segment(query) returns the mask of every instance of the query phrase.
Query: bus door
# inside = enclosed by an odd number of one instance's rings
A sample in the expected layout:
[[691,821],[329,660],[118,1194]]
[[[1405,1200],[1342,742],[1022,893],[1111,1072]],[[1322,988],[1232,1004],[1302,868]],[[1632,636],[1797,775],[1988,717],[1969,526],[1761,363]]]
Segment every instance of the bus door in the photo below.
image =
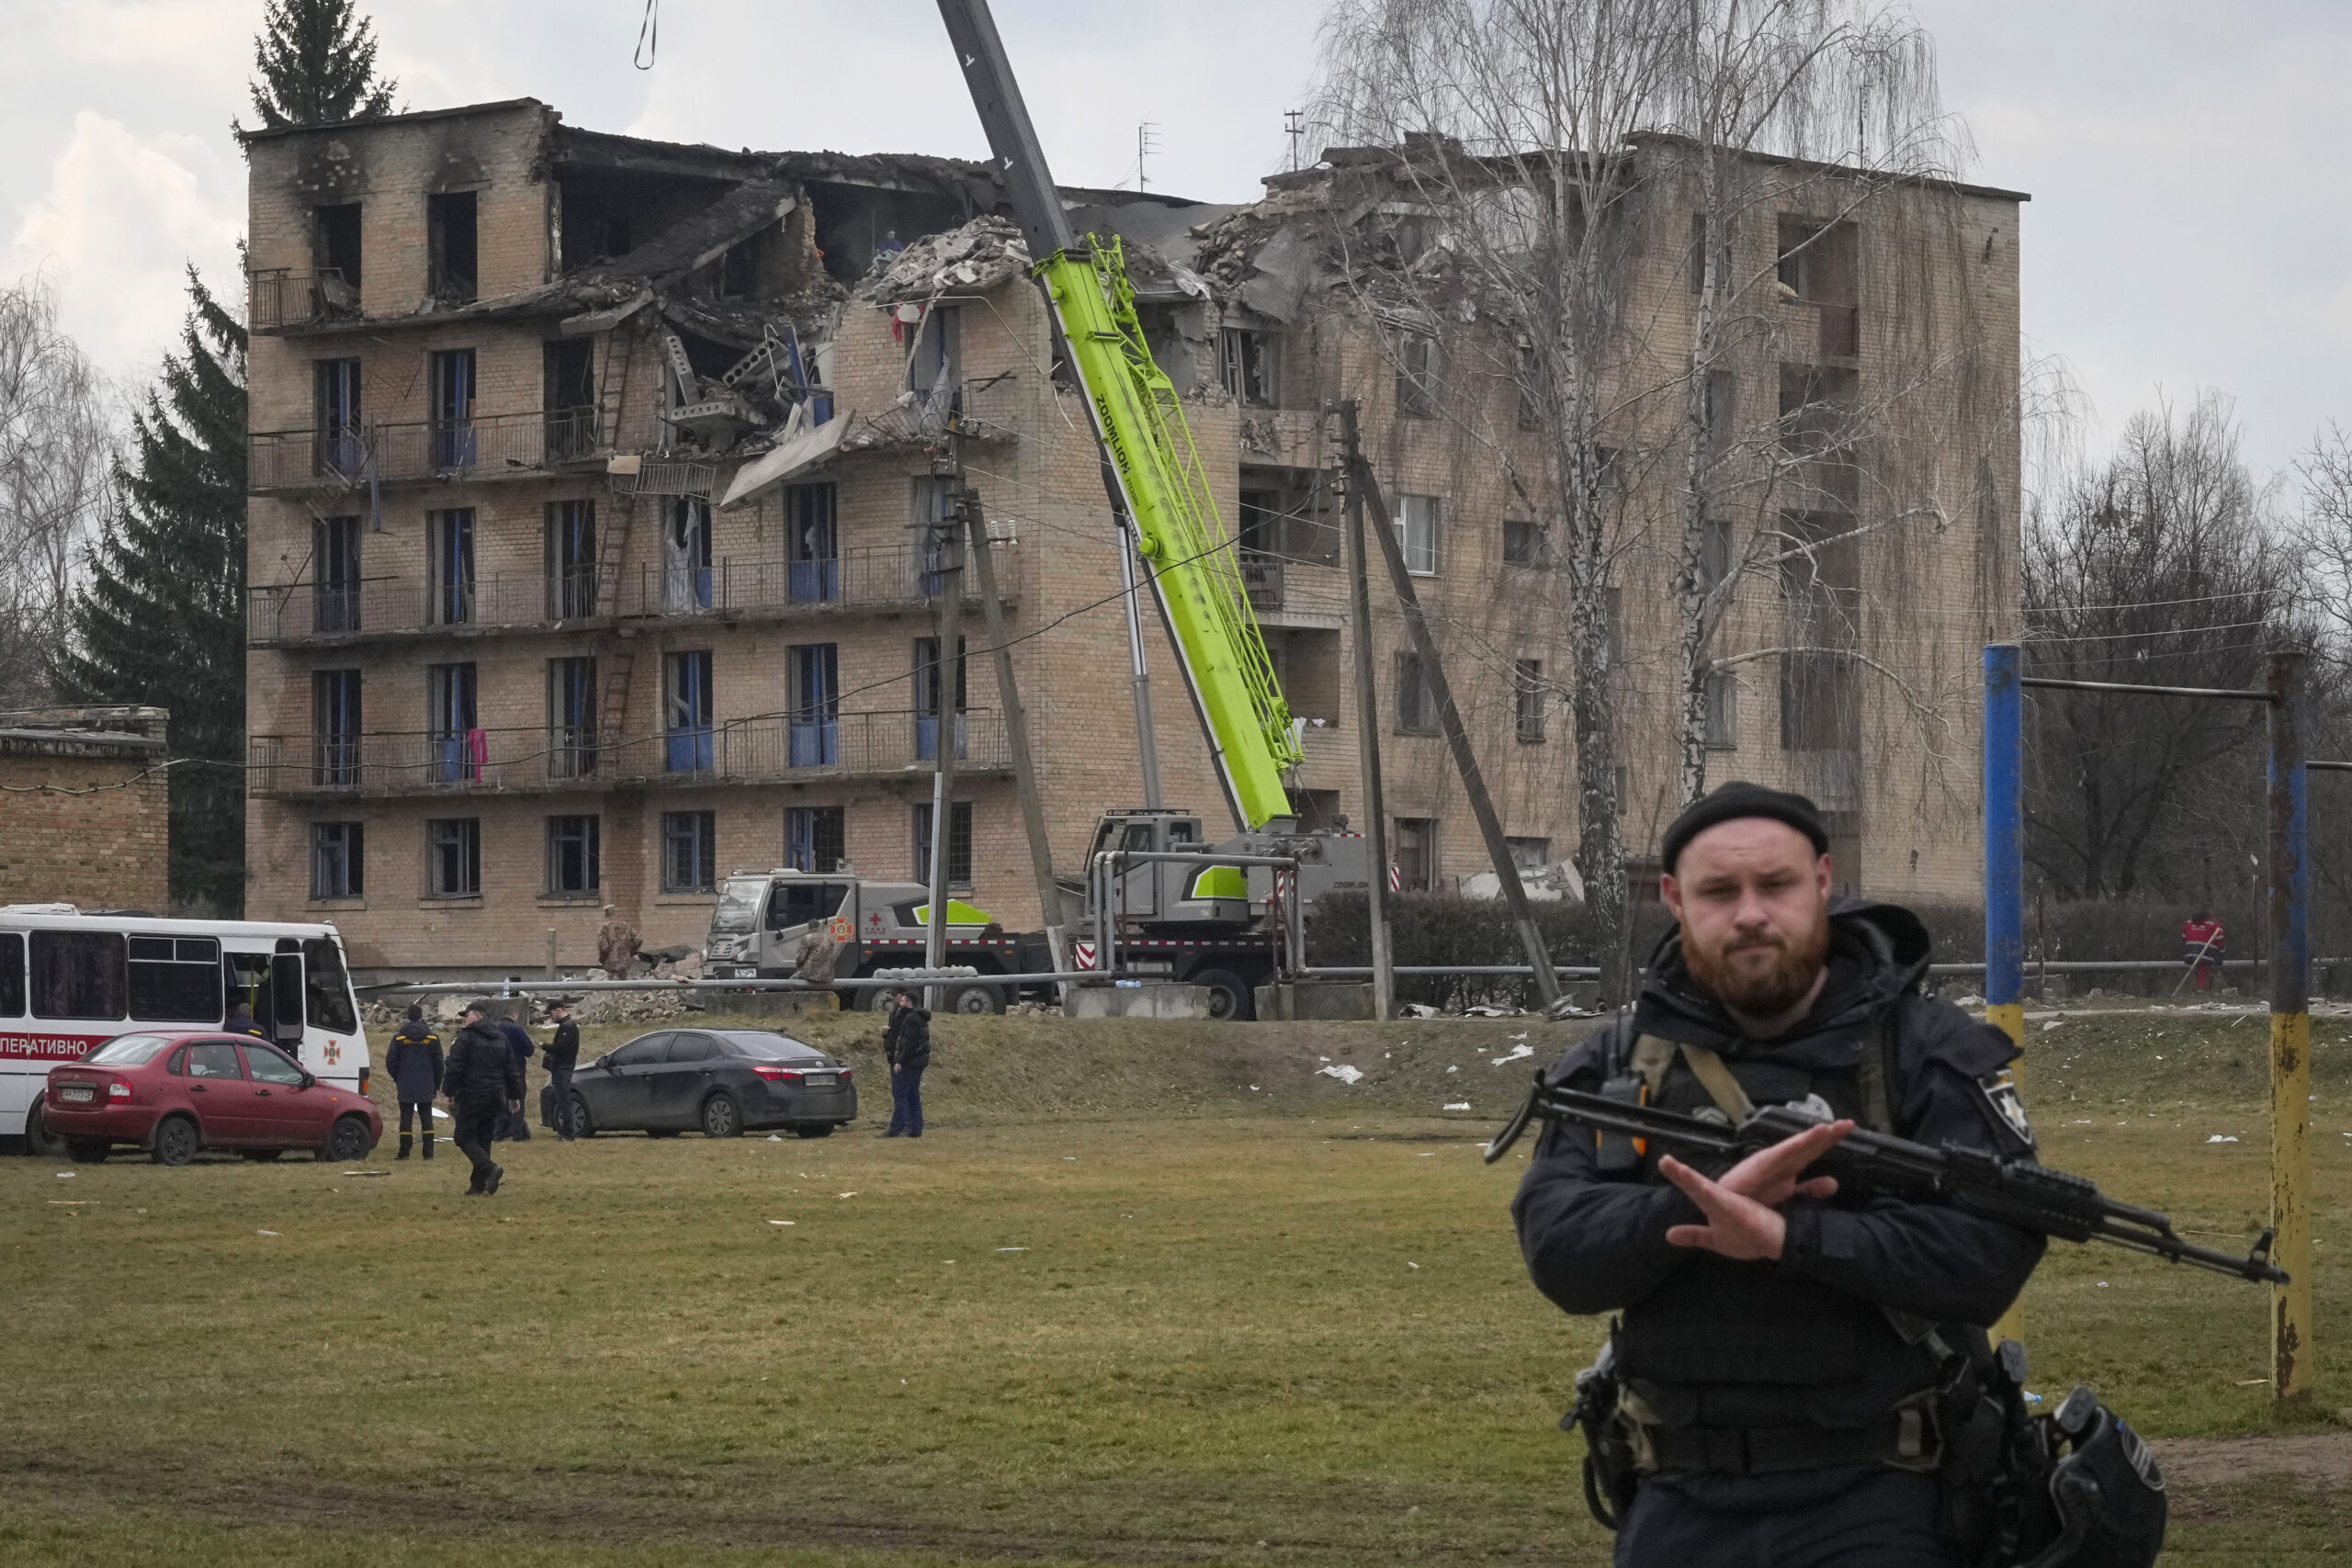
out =
[[281,937],[271,953],[231,952],[223,955],[232,1010],[242,1001],[250,1016],[258,1035],[301,1060],[304,1032],[304,1003],[303,962],[298,940]]

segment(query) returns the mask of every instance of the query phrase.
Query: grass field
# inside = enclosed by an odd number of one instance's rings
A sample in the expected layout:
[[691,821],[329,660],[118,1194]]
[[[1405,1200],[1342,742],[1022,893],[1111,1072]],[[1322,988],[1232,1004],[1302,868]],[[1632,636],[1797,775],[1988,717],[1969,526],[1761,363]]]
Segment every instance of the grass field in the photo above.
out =
[[[1363,1563],[1431,1560],[1603,1561],[1573,1482],[1580,1445],[1554,1427],[1600,1325],[1562,1317],[1527,1286],[1504,1213],[1517,1167],[1483,1168],[1476,1145],[1524,1084],[1523,1044],[1548,1059],[1569,1034],[1527,1022],[1231,1027],[945,1019],[928,1089],[933,1136],[877,1143],[869,1124],[824,1142],[617,1138],[510,1146],[506,1191],[468,1201],[459,1158],[346,1166],[0,1161],[12,1318],[0,1348],[0,1564],[368,1564],[926,1563],[976,1560]],[[2285,1564],[2335,1556],[2352,1540],[2352,1486],[2336,1469],[2335,1411],[2352,1404],[2352,1163],[2347,1032],[2324,1021],[2318,1052],[2320,1396],[2293,1422],[2270,1412],[2262,1290],[2113,1252],[2055,1247],[2027,1300],[2038,1387],[2091,1381],[2143,1429],[2169,1439],[2251,1433],[2319,1453],[2307,1479],[2267,1477],[2260,1442],[2176,1485],[2173,1561]],[[2267,1199],[2262,1022],[2075,1019],[2036,1036],[2029,1094],[2049,1157],[2230,1247],[2251,1235]],[[804,1028],[858,1064],[871,1110],[887,1098],[866,1016]],[[1317,1070],[1344,1061],[1366,1074],[1352,1089]]]

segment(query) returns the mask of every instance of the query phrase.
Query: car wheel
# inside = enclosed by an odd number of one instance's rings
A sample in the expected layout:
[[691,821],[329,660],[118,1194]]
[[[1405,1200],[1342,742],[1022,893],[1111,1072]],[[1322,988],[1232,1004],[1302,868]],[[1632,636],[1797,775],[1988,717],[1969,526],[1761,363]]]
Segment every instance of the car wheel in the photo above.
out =
[[110,1145],[104,1140],[74,1139],[67,1144],[69,1156],[74,1163],[93,1164],[105,1162],[111,1151]]
[[597,1130],[584,1099],[576,1093],[571,1098],[572,1135],[576,1138],[590,1138],[596,1134]]
[[346,1162],[365,1160],[372,1150],[374,1142],[366,1120],[358,1116],[345,1116],[336,1122],[320,1153],[322,1161]]
[[816,1123],[799,1123],[795,1125],[793,1130],[797,1136],[805,1139],[818,1139],[831,1136],[837,1124],[827,1122]]
[[244,1149],[239,1151],[241,1157],[246,1160],[260,1163],[275,1162],[280,1158],[284,1151],[277,1148],[267,1148],[264,1149]]
[[1211,1019],[1220,1021],[1246,1021],[1254,1017],[1253,998],[1250,988],[1236,974],[1222,970],[1207,970],[1195,973],[1191,978],[1190,984],[1207,988],[1210,992],[1209,1004]]
[[26,1153],[32,1157],[48,1158],[64,1157],[69,1152],[66,1139],[51,1132],[46,1122],[43,1101],[37,1098],[28,1111],[26,1125]]
[[192,1161],[201,1145],[200,1134],[195,1122],[187,1117],[175,1115],[164,1120],[154,1129],[150,1156],[155,1164],[172,1167],[185,1166]]
[[966,984],[950,990],[946,999],[945,1010],[952,1013],[969,1015],[1001,1014],[1006,1010],[1002,991],[996,986]]
[[681,1130],[673,1128],[663,1128],[662,1129],[646,1129],[646,1134],[649,1138],[662,1139],[677,1137]]
[[706,1136],[713,1138],[729,1138],[740,1135],[743,1130],[742,1117],[739,1105],[730,1094],[721,1091],[713,1094],[705,1101],[702,1110],[702,1128]]

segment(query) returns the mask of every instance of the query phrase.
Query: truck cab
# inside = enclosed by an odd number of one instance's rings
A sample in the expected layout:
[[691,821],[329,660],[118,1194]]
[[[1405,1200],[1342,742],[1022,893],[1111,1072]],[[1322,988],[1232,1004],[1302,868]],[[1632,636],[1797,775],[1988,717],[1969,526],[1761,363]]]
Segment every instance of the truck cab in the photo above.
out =
[[[837,940],[853,945],[861,928],[861,883],[854,876],[779,869],[764,874],[736,874],[721,883],[707,944],[707,963],[712,977],[778,977],[789,975],[797,963],[802,941],[809,920],[831,920]],[[841,973],[854,973],[854,954],[843,952]]]

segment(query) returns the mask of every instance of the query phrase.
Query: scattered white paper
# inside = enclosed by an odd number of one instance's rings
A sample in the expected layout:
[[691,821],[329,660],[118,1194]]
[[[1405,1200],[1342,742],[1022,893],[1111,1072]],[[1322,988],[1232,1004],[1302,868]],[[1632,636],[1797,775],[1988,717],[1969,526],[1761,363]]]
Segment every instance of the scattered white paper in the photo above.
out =
[[841,1199],[845,1200],[860,1195],[856,1190],[842,1192],[836,1195]]
[[1348,1085],[1352,1085],[1361,1080],[1363,1075],[1361,1070],[1351,1065],[1342,1064],[1335,1066],[1328,1066],[1317,1069],[1318,1076],[1329,1076]]
[[1251,1092],[1260,1092],[1260,1086],[1255,1085],[1251,1085],[1248,1087]]
[[1449,1111],[1466,1111],[1471,1109],[1471,1102],[1464,1101],[1461,1102],[1449,1102],[1443,1105],[1442,1109]]
[[2046,1032],[2059,1027],[2064,1021],[2060,1019],[2052,1019],[2043,1022],[2042,1031]]
[[998,1253],[1016,1253],[1030,1250],[1025,1247],[1002,1247],[995,1249]]
[[767,1222],[770,1225],[790,1227],[796,1225],[796,1221],[772,1219]]
[[1430,1151],[1419,1154],[1415,1157],[1435,1157],[1436,1151]]
[[1521,1032],[1509,1037],[1510,1039],[1514,1041],[1524,1041],[1528,1039],[1528,1035],[1527,1032]]
[[1450,1065],[1446,1069],[1447,1074],[1453,1074],[1459,1071],[1458,1065]]
[[73,1171],[62,1171],[56,1173],[57,1179],[74,1179],[77,1173]]
[[779,1134],[771,1134],[766,1141],[780,1143],[784,1141]]
[[2102,1280],[2098,1282],[2098,1288],[2109,1288],[2109,1281]]
[[1408,1267],[1409,1269],[1418,1270],[1419,1267],[1419,1262],[1408,1261]]
[[1530,1058],[1535,1054],[1532,1046],[1522,1043],[1516,1046],[1507,1055],[1492,1059],[1490,1066],[1500,1066],[1515,1061]]
[[2213,1134],[2207,1139],[2208,1144],[2237,1143],[2241,1140],[2234,1135],[2230,1135]]
[[255,1234],[266,1236],[278,1236],[280,1233],[267,1229],[257,1229]]

